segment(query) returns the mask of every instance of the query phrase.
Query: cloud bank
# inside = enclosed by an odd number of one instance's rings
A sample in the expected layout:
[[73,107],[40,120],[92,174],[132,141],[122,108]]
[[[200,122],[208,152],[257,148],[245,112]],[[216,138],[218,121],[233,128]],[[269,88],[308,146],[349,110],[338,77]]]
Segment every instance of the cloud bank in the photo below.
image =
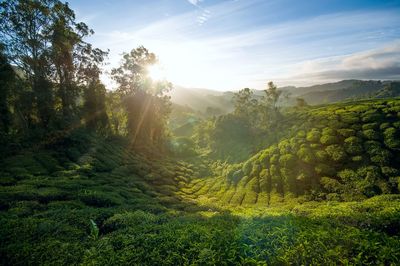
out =
[[301,63],[297,72],[281,80],[291,81],[299,83],[306,83],[310,80],[314,80],[320,82],[329,82],[337,80],[350,79],[370,79],[393,80],[400,80],[400,41],[396,41],[388,45],[374,49],[348,55],[321,59]]
[[195,6],[198,6],[199,3],[203,1],[204,0],[187,0],[189,3]]
[[[162,64],[169,69],[169,79],[179,85],[190,87],[204,87],[212,89],[225,90],[238,89],[244,87],[263,88],[268,80],[278,81],[278,85],[305,85],[350,78],[363,79],[400,79],[399,74],[400,10],[369,10],[342,12],[282,21],[272,21],[255,26],[250,23],[257,19],[263,19],[248,15],[248,11],[256,6],[266,10],[273,9],[273,1],[248,0],[244,1],[225,1],[216,5],[208,6],[206,10],[198,6],[200,1],[191,0],[191,4],[197,7],[191,11],[177,15],[162,18],[152,23],[133,28],[125,28],[110,32],[98,32],[95,41],[101,48],[110,48],[110,67],[117,65],[121,52],[130,50],[142,44],[158,55]],[[279,17],[284,10],[278,10],[273,15]]]

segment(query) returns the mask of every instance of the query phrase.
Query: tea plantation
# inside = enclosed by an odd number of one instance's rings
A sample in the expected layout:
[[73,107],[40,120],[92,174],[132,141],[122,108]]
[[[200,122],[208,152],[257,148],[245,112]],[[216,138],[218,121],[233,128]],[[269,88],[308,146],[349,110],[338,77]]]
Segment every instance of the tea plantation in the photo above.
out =
[[213,160],[205,156],[193,155],[183,159],[154,152],[136,152],[129,148],[129,141],[121,137],[101,137],[78,129],[61,145],[37,146],[6,158],[1,162],[0,185],[0,265],[337,265],[400,265],[400,197],[399,192],[400,100],[378,100],[288,110],[285,134],[276,143],[264,148],[242,163],[231,163]]

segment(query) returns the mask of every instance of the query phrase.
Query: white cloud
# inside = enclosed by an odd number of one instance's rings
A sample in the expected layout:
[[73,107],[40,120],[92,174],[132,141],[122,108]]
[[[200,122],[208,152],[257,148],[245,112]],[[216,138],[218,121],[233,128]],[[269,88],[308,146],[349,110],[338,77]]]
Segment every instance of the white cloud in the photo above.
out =
[[203,1],[204,0],[186,0],[193,5],[198,6],[199,3]]
[[198,24],[201,25],[207,21],[211,16],[211,12],[208,10],[204,9],[201,14],[201,15],[198,16],[197,19]]
[[[97,34],[97,40],[101,48],[111,48],[110,56],[111,66],[115,66],[123,51],[127,51],[142,44],[158,55],[162,63],[171,69],[172,82],[189,87],[205,87],[222,90],[235,89],[247,86],[261,89],[269,79],[279,81],[278,85],[298,84],[302,83],[311,84],[324,80],[350,77],[385,76],[384,69],[388,70],[386,77],[392,76],[397,66],[395,61],[399,62],[398,42],[381,49],[377,48],[400,37],[400,14],[399,10],[353,12],[337,13],[299,20],[293,20],[278,24],[266,24],[257,28],[239,28],[235,16],[250,6],[260,2],[260,0],[248,0],[244,1],[228,1],[212,6],[206,10],[199,8],[187,13],[162,19],[139,29],[121,29],[117,31]],[[193,0],[195,6],[200,2]],[[202,24],[209,19],[209,23]]]
[[307,61],[297,64],[297,69],[287,76],[280,79],[281,82],[285,83],[289,82],[300,85],[310,84],[310,81],[317,82],[328,82],[345,79],[363,79],[400,80],[400,40],[388,44],[378,48],[342,56],[337,56],[314,60]]
[[199,9],[200,15],[197,15],[197,22],[199,26],[203,25],[211,16],[211,12],[209,10],[202,8],[199,4],[204,1],[202,0],[187,0],[189,3],[195,6]]

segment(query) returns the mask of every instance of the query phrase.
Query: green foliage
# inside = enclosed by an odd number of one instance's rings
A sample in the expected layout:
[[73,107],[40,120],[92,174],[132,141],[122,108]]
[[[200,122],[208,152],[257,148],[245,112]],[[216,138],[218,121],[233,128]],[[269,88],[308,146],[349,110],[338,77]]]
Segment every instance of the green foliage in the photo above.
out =
[[383,134],[384,136],[384,142],[389,148],[394,149],[400,149],[400,140],[399,136],[400,134],[398,129],[391,127],[387,127],[389,128],[386,128]]
[[[307,133],[307,138],[306,136],[307,141],[312,142],[319,142],[321,138],[321,135],[318,129],[315,129],[311,130],[311,131]],[[322,144],[322,141],[321,142]]]
[[[274,192],[286,197],[306,195],[302,198],[309,199],[325,198],[346,200],[359,199],[383,193],[391,193],[396,190],[397,183],[388,180],[387,178],[395,176],[398,162],[396,155],[397,127],[391,127],[394,123],[391,116],[382,115],[381,110],[391,110],[390,107],[383,109],[386,105],[378,101],[369,101],[371,102],[341,104],[317,108],[310,108],[303,113],[298,110],[294,113],[285,114],[296,117],[298,125],[287,125],[290,129],[286,135],[242,164],[244,173],[236,176],[235,183],[245,176],[254,177],[259,181],[261,191],[268,191],[267,184]],[[358,174],[359,178],[340,178],[348,170],[354,171],[368,166],[371,172],[377,166],[383,173],[372,179],[366,175]],[[336,189],[326,189],[323,180],[333,182],[326,182],[328,187],[336,184]],[[324,177],[337,178],[341,181],[327,179]],[[373,109],[380,115],[374,115]],[[345,116],[346,123],[341,122]],[[365,122],[357,117],[362,116]],[[324,188],[330,193],[325,194]],[[262,199],[266,202],[271,202],[267,199]],[[250,198],[244,195],[243,199]],[[349,121],[354,121],[352,125]]]
[[316,157],[319,161],[323,162],[327,160],[328,160],[329,157],[328,153],[324,150],[318,150],[316,153]]
[[322,176],[331,176],[335,175],[336,172],[334,168],[328,165],[320,163],[316,165],[315,170],[316,173]]
[[[198,157],[181,162],[175,159],[144,156],[125,148],[125,143],[118,139],[105,139],[85,140],[86,145],[78,148],[82,144],[74,140],[68,150],[36,152],[10,157],[3,162],[0,186],[0,216],[2,221],[0,259],[2,264],[32,263],[37,264],[138,264],[151,265],[251,263],[276,265],[285,264],[396,264],[398,260],[399,199],[397,195],[376,195],[386,193],[397,193],[399,184],[398,169],[392,161],[395,150],[390,150],[389,160],[379,165],[369,165],[369,160],[336,162],[337,154],[346,154],[347,144],[360,144],[368,158],[384,154],[387,150],[381,142],[350,136],[336,144],[326,146],[307,140],[308,130],[303,134],[286,137],[241,164],[232,165],[226,162],[198,161]],[[206,174],[200,176],[201,168],[210,168]],[[75,156],[67,156],[72,150]],[[311,199],[328,201],[316,202]]]
[[330,192],[338,193],[342,193],[343,192],[343,188],[344,186],[337,180],[333,178],[327,177],[325,177],[325,176],[321,178],[321,184],[323,187],[325,189]]
[[84,117],[86,126],[90,129],[105,133],[108,129],[109,124],[109,120],[108,116],[106,112],[106,89],[104,85],[95,77],[94,81],[90,82],[88,87],[84,90],[84,94],[83,117]]
[[333,145],[331,145],[326,148],[326,151],[332,159],[334,161],[338,162],[342,161],[346,159],[346,153],[342,146],[335,144]]
[[144,46],[140,46],[132,50],[128,53],[124,53],[119,67],[112,70],[112,76],[119,86],[117,93],[121,96],[121,101],[124,106],[127,119],[125,126],[132,143],[134,146],[158,145],[162,146],[165,139],[167,118],[170,113],[171,109],[170,97],[165,94],[172,88],[172,84],[166,81],[153,81],[148,75],[148,67],[155,64],[157,61],[156,55],[147,50]]
[[100,207],[109,207],[114,206],[119,204],[119,197],[117,197],[111,194],[102,192],[94,191],[88,191],[84,190],[86,191],[81,192],[79,196],[78,196],[80,200],[84,203],[89,206]]
[[195,146],[195,144],[193,140],[187,137],[178,137],[176,138],[171,140],[169,144],[170,148],[168,149],[173,152],[175,155],[183,157],[190,157],[196,155]]
[[344,140],[344,146],[347,153],[355,155],[363,153],[362,140],[357,137],[353,136],[354,137],[349,137]]
[[336,136],[328,135],[322,135],[322,137],[320,139],[321,144],[325,145],[329,145],[333,144],[338,143],[339,140],[338,139]]
[[90,220],[90,236],[93,240],[97,240],[99,236],[99,229],[96,223],[91,219]]
[[364,137],[369,140],[379,140],[380,138],[380,134],[376,131],[372,129],[367,129],[362,132]]
[[355,130],[351,129],[343,128],[345,129],[338,129],[338,133],[342,136],[346,138],[353,136],[356,134]]
[[[172,137],[167,130],[168,118],[171,108],[170,98],[167,94],[173,84],[151,80],[147,67],[157,62],[157,56],[141,46],[123,55],[120,67],[112,70],[112,75],[118,86],[117,91],[108,93],[100,81],[101,67],[107,54],[82,39],[94,33],[86,24],[75,22],[75,15],[68,5],[57,0],[45,1],[10,0],[0,3],[0,36],[3,42],[0,48],[0,140],[2,157],[0,163],[0,215],[1,227],[0,265],[30,264],[35,265],[230,265],[399,265],[400,199],[398,195],[400,188],[399,166],[400,162],[400,101],[395,99],[351,102],[313,107],[307,105],[304,99],[298,98],[296,107],[281,107],[282,93],[271,81],[262,95],[246,87],[234,95],[234,113],[224,114],[215,108],[208,108],[205,115],[191,113],[197,120],[183,137]],[[397,92],[398,83],[389,83],[379,95]],[[362,86],[382,86],[380,82],[355,83],[353,89]],[[167,139],[170,145],[169,154],[163,145]]]
[[309,148],[307,147],[303,147],[298,150],[297,155],[299,158],[301,160],[307,163],[312,163],[315,159],[313,151]]

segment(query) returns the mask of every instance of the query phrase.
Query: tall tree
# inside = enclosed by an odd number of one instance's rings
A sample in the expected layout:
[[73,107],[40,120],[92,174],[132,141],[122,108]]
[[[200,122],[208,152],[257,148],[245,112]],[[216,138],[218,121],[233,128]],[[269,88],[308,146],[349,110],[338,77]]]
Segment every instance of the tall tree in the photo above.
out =
[[296,100],[296,107],[301,108],[303,108],[307,106],[308,105],[305,99],[300,97],[297,97]]
[[106,108],[106,89],[100,79],[101,71],[100,67],[103,63],[109,52],[97,48],[93,48],[91,44],[84,44],[79,46],[77,57],[79,63],[77,67],[77,84],[83,88],[83,97],[84,101],[83,110],[83,117],[86,125],[89,129],[99,131],[105,134],[109,129],[109,121]]
[[25,78],[30,82],[34,95],[34,99],[36,103],[38,117],[43,126],[47,126],[53,113],[53,102],[52,87],[49,76],[50,74],[50,49],[49,34],[52,23],[51,11],[57,1],[51,0],[43,0],[39,1],[27,0],[11,0],[0,3],[0,36],[4,42],[6,47],[6,52],[13,64],[17,65],[19,69],[23,71]]
[[106,100],[106,90],[104,85],[99,81],[92,81],[84,90],[84,101],[83,112],[84,116],[83,117],[86,125],[89,129],[99,131],[104,133],[108,128],[108,117],[106,112],[106,108],[105,104]]
[[14,82],[15,76],[14,72],[5,55],[3,52],[3,47],[4,46],[0,45],[0,131],[8,133],[11,125],[10,100],[10,95],[11,87]]
[[120,67],[113,69],[112,74],[113,78],[119,85],[118,91],[124,104],[127,116],[127,131],[134,146],[138,143],[151,144],[160,144],[164,138],[166,119],[170,112],[170,99],[165,93],[170,90],[172,86],[169,82],[163,81],[153,81],[148,75],[148,67],[156,63],[157,59],[155,55],[142,46],[124,54]]
[[234,106],[234,111],[235,115],[247,117],[249,114],[250,110],[251,101],[253,97],[253,93],[249,88],[245,88],[234,94],[233,98]]
[[93,50],[90,45],[82,40],[89,35],[94,33],[85,23],[76,23],[74,12],[69,8],[68,4],[58,2],[54,5],[53,12],[53,24],[51,28],[52,60],[55,71],[54,75],[58,84],[58,95],[61,99],[62,113],[63,120],[68,123],[76,114],[72,111],[76,110],[76,100],[79,94],[78,80],[79,68],[82,64],[83,56],[85,56],[93,61]]
[[57,0],[11,0],[0,3],[0,36],[4,41],[7,55],[13,64],[17,66],[18,70],[23,72],[23,79],[27,81],[32,89],[34,106],[37,114],[37,119],[44,128],[48,128],[50,120],[54,120],[55,111],[61,110],[61,127],[68,126],[78,114],[76,106],[82,85],[80,83],[82,65],[87,66],[98,60],[102,61],[103,51],[92,48],[90,44],[85,42],[84,38],[93,33],[86,24],[76,22],[74,13],[67,4]]
[[253,91],[248,88],[245,88],[234,94],[233,98],[234,104],[234,114],[239,118],[247,120],[251,125],[256,126],[259,122],[259,113],[258,115],[259,102],[254,96],[254,95]]
[[272,81],[270,81],[266,90],[264,90],[263,103],[262,103],[264,122],[265,125],[270,128],[275,126],[278,121],[280,113],[279,112],[279,107],[278,105],[280,97],[282,93]]

